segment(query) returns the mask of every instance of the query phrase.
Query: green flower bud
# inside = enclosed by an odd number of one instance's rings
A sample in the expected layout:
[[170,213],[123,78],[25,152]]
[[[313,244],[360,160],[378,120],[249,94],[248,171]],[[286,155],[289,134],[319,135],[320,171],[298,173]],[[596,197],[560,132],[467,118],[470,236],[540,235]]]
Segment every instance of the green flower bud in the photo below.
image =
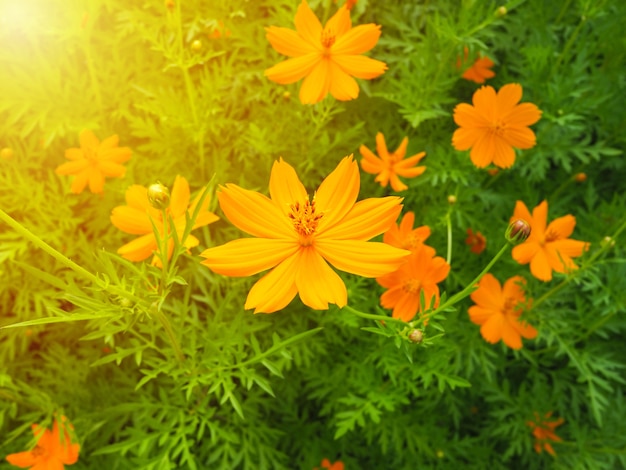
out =
[[505,238],[510,242],[514,244],[522,243],[529,238],[531,231],[531,227],[525,220],[521,219],[517,219],[510,224],[505,234]]
[[148,199],[151,205],[156,209],[160,210],[165,209],[169,206],[170,200],[170,193],[168,188],[160,183],[156,183],[149,186],[147,192]]
[[408,335],[409,342],[416,343],[416,344],[421,343],[423,339],[423,332],[417,329],[413,329]]

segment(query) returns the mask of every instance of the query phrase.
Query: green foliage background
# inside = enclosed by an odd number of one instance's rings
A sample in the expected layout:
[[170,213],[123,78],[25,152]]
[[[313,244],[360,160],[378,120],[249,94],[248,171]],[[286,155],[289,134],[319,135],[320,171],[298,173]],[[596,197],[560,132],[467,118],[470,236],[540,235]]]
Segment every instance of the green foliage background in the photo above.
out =
[[[181,365],[155,312],[79,277],[3,223],[0,228],[0,326],[33,321],[29,326],[0,329],[0,456],[29,448],[31,422],[49,424],[53,412],[63,412],[73,423],[82,448],[76,469],[261,469],[314,468],[324,458],[343,461],[348,469],[535,469],[605,469],[626,468],[624,234],[607,243],[624,222],[626,203],[624,76],[626,3],[614,0],[512,1],[505,16],[495,14],[500,4],[484,0],[359,1],[352,12],[353,24],[381,23],[383,36],[371,54],[390,68],[379,80],[360,81],[361,97],[343,104],[329,98],[315,106],[303,106],[297,101],[298,84],[284,87],[265,80],[262,72],[282,59],[264,38],[266,25],[292,27],[297,0],[176,1],[171,10],[160,0],[130,2],[119,0],[3,0],[0,4],[0,147],[13,148],[14,158],[0,161],[0,208],[47,243],[101,279],[148,302],[160,301],[187,358]],[[382,131],[392,149],[408,134],[410,152],[427,151],[425,174],[408,183],[403,206],[434,231],[428,243],[446,256],[448,222],[451,228],[452,271],[442,287],[449,295],[462,290],[499,250],[516,199],[532,207],[547,198],[550,219],[571,213],[578,219],[574,238],[592,243],[579,271],[543,284],[507,255],[491,271],[501,281],[518,273],[527,279],[531,297],[541,300],[526,317],[540,332],[518,352],[485,342],[467,316],[468,298],[425,330],[426,341],[420,346],[360,329],[375,325],[344,310],[312,311],[296,300],[282,312],[259,316],[243,310],[243,300],[255,279],[224,278],[197,264],[199,249],[181,257],[166,296],[157,299],[144,280],[160,276],[155,268],[122,260],[114,252],[131,238],[112,227],[108,218],[130,184],[172,183],[177,173],[187,178],[193,190],[230,182],[265,193],[272,162],[281,156],[294,167],[311,192],[341,159],[364,144],[373,149],[377,131]],[[494,87],[520,82],[525,98],[543,110],[535,148],[519,153],[513,168],[493,176],[474,167],[466,154],[451,147],[453,106],[470,100],[478,85],[461,79],[455,65],[465,46],[496,61]],[[54,174],[67,148],[78,146],[78,132],[87,127],[103,138],[116,133],[134,152],[124,179],[107,180],[104,195],[69,194],[69,179]],[[556,458],[534,452],[528,421],[536,411],[564,418]],[[351,308],[379,314],[380,287],[372,280],[345,275]],[[223,219],[197,232],[203,249],[242,236],[220,213],[213,198],[212,207]],[[476,257],[463,242],[468,227],[486,234],[487,250]],[[387,193],[363,172],[360,198]],[[311,0],[310,5],[325,20],[337,8],[330,0]],[[583,184],[572,180],[577,171],[589,176]]]

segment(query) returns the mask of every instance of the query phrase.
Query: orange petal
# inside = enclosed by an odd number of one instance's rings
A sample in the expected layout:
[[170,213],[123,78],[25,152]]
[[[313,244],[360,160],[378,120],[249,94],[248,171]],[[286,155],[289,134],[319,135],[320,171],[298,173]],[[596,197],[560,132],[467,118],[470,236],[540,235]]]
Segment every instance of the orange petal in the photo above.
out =
[[547,256],[548,262],[553,270],[560,273],[565,273],[574,270],[578,268],[577,266],[571,258],[571,257],[564,253],[557,251],[553,243],[549,243],[545,246],[544,250]]
[[103,193],[104,184],[105,180],[104,176],[98,169],[94,168],[90,168],[88,178],[90,191],[95,194]]
[[589,245],[588,243],[581,241],[569,239],[563,240],[557,240],[549,244],[551,248],[565,256],[572,257],[577,257],[582,255],[583,251],[587,250]]
[[218,197],[221,209],[229,220],[241,230],[251,235],[263,238],[295,239],[296,234],[290,221],[276,206],[270,199],[259,193],[241,188],[233,184],[227,184],[218,191]]
[[[484,131],[480,129],[464,128],[460,128],[455,130],[452,137],[452,143],[453,147],[457,150],[467,150],[473,147],[479,139],[481,139],[484,134]],[[487,163],[483,166],[485,166],[489,163]]]
[[30,467],[38,463],[42,459],[34,456],[33,452],[29,451],[25,451],[23,452],[15,453],[7,455],[6,459],[10,464],[21,468],[25,468]]
[[[303,104],[314,104],[325,98],[330,89],[331,76],[330,69],[330,62],[327,58],[323,58],[320,60],[316,57],[315,61],[311,69],[307,72],[307,76],[303,82],[299,94],[299,98]],[[298,59],[289,59],[293,61]]]
[[271,199],[278,209],[286,215],[291,214],[291,205],[297,202],[301,204],[308,200],[308,195],[305,188],[299,179],[293,167],[280,158],[279,161],[275,161],[272,167],[269,186],[269,190]]
[[519,276],[514,276],[505,281],[502,291],[502,296],[506,299],[513,299],[519,302],[523,302],[525,299],[525,291],[526,281],[523,277]]
[[484,132],[476,141],[470,153],[470,157],[475,166],[482,168],[493,162],[495,151],[494,135]]
[[172,187],[169,210],[173,218],[177,218],[183,216],[187,211],[190,199],[190,191],[188,182],[184,177],[177,175]]
[[318,251],[331,265],[340,270],[366,277],[378,277],[396,270],[410,253],[409,251],[400,249],[378,242],[368,242],[357,240],[316,240],[315,246]]
[[311,308],[318,310],[324,310],[328,309],[328,303],[336,304],[339,307],[344,307],[347,303],[347,292],[345,284],[339,276],[331,269],[323,258],[311,246],[302,250],[299,262],[298,271],[296,277],[296,285],[301,299],[303,303]]
[[[523,201],[517,200],[514,210],[514,213],[510,220],[512,222],[517,219],[521,219],[526,221],[527,223],[532,225],[532,217],[527,207]],[[532,236],[532,230],[531,232],[531,238]]]
[[381,26],[374,24],[366,24],[356,26],[337,38],[336,42],[331,48],[331,52],[333,56],[340,55],[351,55],[355,56],[368,51],[376,45],[381,35]]
[[80,132],[79,137],[80,145],[82,149],[97,149],[100,144],[99,140],[92,131],[85,129]]
[[511,323],[518,333],[523,337],[527,339],[534,339],[538,333],[536,329],[526,322],[522,322],[518,320],[514,321],[511,321]]
[[350,30],[352,25],[349,10],[344,6],[340,7],[337,11],[327,22],[325,26],[325,29],[333,32],[337,37],[337,41],[339,41],[339,38],[345,34]]
[[304,40],[296,31],[286,28],[271,26],[266,28],[266,36],[273,48],[278,52],[289,57],[296,57],[322,50],[320,41],[318,40],[316,44],[318,47]]
[[478,289],[470,294],[470,298],[474,303],[483,308],[498,311],[502,310],[504,302],[500,282],[490,273],[486,273],[480,280],[478,284]]
[[523,149],[527,149],[533,147],[536,143],[536,137],[533,131],[526,127],[506,127],[503,131],[503,139],[512,146],[516,148]]
[[546,200],[544,200],[537,206],[533,210],[531,227],[532,231],[536,231],[537,235],[546,233],[546,227],[548,211],[548,204]]
[[389,179],[391,185],[394,191],[399,192],[404,191],[408,189],[408,186],[401,181],[398,177],[398,175],[394,172],[390,172]]
[[213,271],[220,274],[239,277],[252,275],[272,268],[295,254],[300,247],[296,240],[282,240],[258,238],[246,238],[231,241],[223,245],[206,249],[200,256],[206,259],[201,262]]
[[497,167],[506,169],[510,167],[514,164],[515,160],[515,152],[513,148],[506,140],[499,136],[494,136],[492,140],[494,144],[494,153],[493,162]]
[[502,326],[502,339],[505,344],[509,347],[516,350],[521,349],[522,343],[520,335],[516,328],[512,325],[506,316]]
[[396,197],[385,197],[383,198],[370,198],[357,202],[340,222],[319,234],[316,240],[361,240],[366,241],[388,230],[397,218],[401,210],[401,199]]
[[514,260],[521,264],[528,264],[536,255],[541,249],[540,243],[527,241],[512,248],[512,256]]
[[317,53],[312,53],[306,55],[293,58],[281,62],[265,71],[264,74],[268,79],[280,84],[288,84],[296,82],[308,75],[322,62],[321,55]]
[[358,166],[352,155],[342,159],[335,169],[323,180],[314,196],[317,210],[324,214],[319,224],[317,233],[321,236],[324,236],[324,231],[331,228],[335,224],[340,223],[345,216],[353,207],[358,196],[360,185],[360,178]]
[[398,175],[407,178],[413,178],[419,176],[425,172],[427,168],[426,166],[419,166],[412,168],[404,168],[400,167],[400,168],[396,167],[395,172]]
[[298,33],[303,39],[311,44],[321,44],[322,27],[321,23],[309,6],[306,0],[302,0],[301,4],[298,6],[295,17],[295,26]]
[[377,152],[381,160],[385,162],[389,162],[389,153],[386,144],[384,136],[381,132],[378,132],[375,137],[376,141]]
[[500,117],[507,116],[512,111],[522,98],[522,86],[516,83],[504,85],[498,92],[496,100],[497,112]]
[[71,191],[76,194],[80,193],[84,190],[87,185],[89,177],[89,172],[87,168],[85,170],[77,174],[73,180],[71,186]]
[[480,327],[481,334],[486,341],[490,343],[495,343],[502,339],[502,332],[505,320],[504,315],[498,312],[485,321],[485,323]]
[[80,160],[85,159],[84,153],[82,149],[78,148],[70,148],[65,151],[65,158],[71,160]]
[[552,278],[552,268],[549,263],[547,255],[544,249],[539,249],[531,260],[530,265],[531,274],[536,278],[543,281],[550,281]]
[[141,261],[146,259],[152,255],[157,249],[157,245],[155,237],[153,233],[150,233],[137,238],[117,249],[117,253],[126,259],[133,261]]
[[508,126],[519,127],[524,127],[529,126],[537,122],[541,117],[542,113],[534,103],[521,103],[513,108],[508,114],[500,116]]
[[426,156],[426,152],[421,152],[405,159],[401,160],[394,165],[394,167],[396,170],[400,168],[408,168],[414,166]]
[[123,147],[121,148],[114,148],[110,149],[100,150],[98,154],[98,161],[106,160],[118,163],[122,163],[128,161],[132,155],[132,151],[127,147]]
[[108,150],[117,147],[119,144],[119,139],[118,135],[112,135],[101,142],[99,146],[100,148],[99,156],[101,156],[101,151],[104,150]]
[[121,177],[125,175],[126,169],[123,165],[116,163],[108,161],[101,161],[97,164],[99,169],[105,176],[112,177]]
[[479,114],[490,123],[495,121],[497,117],[497,102],[496,93],[493,87],[489,86],[483,86],[475,92],[472,99],[473,104]]
[[464,103],[462,103],[457,105],[454,109],[453,119],[457,125],[470,129],[474,129],[478,128],[481,129],[490,125],[490,122],[486,119],[484,115],[471,105]]
[[348,101],[357,98],[359,93],[359,87],[355,79],[353,78],[347,73],[337,64],[333,61],[329,61],[330,83],[329,91],[334,98],[341,101]]
[[[140,235],[154,232],[149,216],[146,212],[136,208],[127,206],[119,206],[113,209],[110,219],[114,226],[126,233]],[[159,221],[158,226],[162,225]]]
[[402,291],[402,294],[398,298],[393,309],[392,316],[394,318],[400,319],[406,322],[410,321],[414,318],[420,307],[419,302],[419,296],[408,292]]
[[89,161],[84,159],[76,160],[68,162],[62,164],[56,168],[55,173],[59,175],[73,175],[83,171],[87,169],[90,165]]
[[247,309],[255,308],[254,313],[271,313],[287,306],[295,296],[297,291],[295,279],[299,264],[301,251],[298,251],[278,265],[253,285],[247,297],[244,308]]
[[385,63],[368,57],[356,55],[332,55],[332,62],[338,66],[346,73],[357,78],[364,79],[373,79],[383,74],[387,70],[387,66]]
[[500,314],[500,309],[495,310],[482,307],[475,305],[468,308],[468,313],[471,321],[479,326],[483,324],[494,315]]
[[568,238],[573,232],[576,224],[576,220],[574,216],[570,215],[566,215],[555,219],[547,226],[546,232],[554,235],[550,238],[560,240]]

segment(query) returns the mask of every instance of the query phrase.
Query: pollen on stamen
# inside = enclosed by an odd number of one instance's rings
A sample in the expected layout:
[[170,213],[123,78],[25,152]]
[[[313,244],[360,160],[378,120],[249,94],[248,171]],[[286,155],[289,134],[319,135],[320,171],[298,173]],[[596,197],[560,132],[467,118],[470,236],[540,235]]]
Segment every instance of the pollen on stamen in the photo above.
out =
[[404,291],[410,293],[414,294],[418,294],[421,287],[421,282],[415,279],[410,279],[406,281],[402,287]]
[[330,48],[335,42],[336,41],[336,37],[332,30],[328,29],[324,29],[321,34],[321,42],[322,46],[326,48]]
[[323,213],[316,213],[315,200],[311,201],[306,200],[303,205],[297,202],[290,206],[291,211],[289,217],[293,225],[296,232],[299,236],[301,246],[308,246],[312,244],[314,235],[317,229],[319,222],[323,215]]

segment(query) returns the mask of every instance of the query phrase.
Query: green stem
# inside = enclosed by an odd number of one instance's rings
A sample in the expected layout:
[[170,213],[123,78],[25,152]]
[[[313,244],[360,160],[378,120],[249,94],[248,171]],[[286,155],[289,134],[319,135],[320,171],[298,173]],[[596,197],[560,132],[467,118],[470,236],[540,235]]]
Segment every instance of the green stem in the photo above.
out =
[[15,231],[65,266],[100,288],[112,294],[126,298],[136,303],[145,307],[150,306],[147,302],[137,297],[123,289],[110,285],[71,260],[42,240],[25,227],[18,222],[0,208],[0,219],[12,227]]
[[162,296],[167,288],[167,283],[169,264],[169,251],[168,247],[169,239],[169,217],[166,209],[162,209],[161,214],[163,230],[162,238],[160,240],[160,258],[162,266],[161,267],[161,281],[159,291]]
[[386,322],[388,321],[406,324],[406,322],[402,320],[387,316],[372,314],[367,313],[359,311],[353,308],[348,305],[345,305],[344,309],[362,318],[378,321],[382,321]]
[[552,72],[556,72],[559,68],[562,62],[569,52],[570,49],[576,40],[579,33],[586,21],[584,14],[583,14],[579,23],[576,28],[572,34],[569,38],[562,52],[557,59]]
[[181,364],[185,362],[185,357],[179,344],[178,340],[177,340],[170,322],[166,315],[157,307],[156,314],[164,329],[167,335],[174,350],[176,356],[178,360]]
[[451,216],[450,218],[451,213],[450,209],[449,209],[446,215],[447,231],[447,252],[446,261],[449,266],[451,264],[452,246],[452,237]]

